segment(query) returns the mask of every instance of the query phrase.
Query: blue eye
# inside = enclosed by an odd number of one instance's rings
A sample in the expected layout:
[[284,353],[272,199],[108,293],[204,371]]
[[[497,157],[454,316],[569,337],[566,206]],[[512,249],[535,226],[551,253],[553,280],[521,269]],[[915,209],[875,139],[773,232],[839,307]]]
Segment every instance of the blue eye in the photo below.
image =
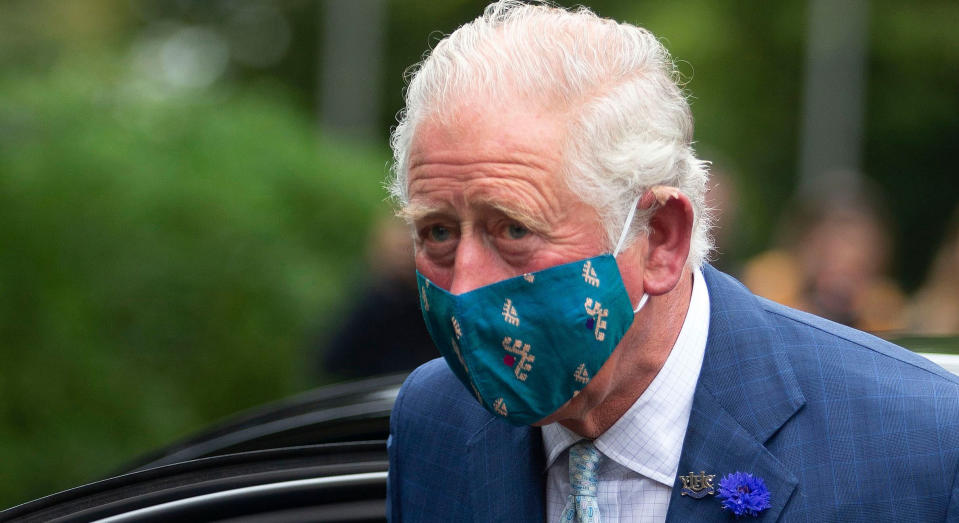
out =
[[435,225],[429,228],[429,239],[433,241],[440,242],[447,241],[450,237],[450,231],[445,227],[439,225]]
[[524,237],[529,234],[529,230],[522,226],[517,224],[511,224],[508,228],[508,233],[511,239],[520,239]]

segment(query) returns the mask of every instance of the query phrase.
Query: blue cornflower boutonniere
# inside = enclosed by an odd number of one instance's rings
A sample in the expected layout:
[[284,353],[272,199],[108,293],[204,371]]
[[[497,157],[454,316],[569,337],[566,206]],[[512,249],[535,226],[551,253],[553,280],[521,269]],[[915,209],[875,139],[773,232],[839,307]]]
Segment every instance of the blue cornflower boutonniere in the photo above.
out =
[[737,518],[745,514],[755,517],[761,512],[770,508],[770,493],[762,479],[751,474],[738,471],[732,474],[728,474],[720,480],[717,495],[722,501],[722,508],[731,510]]

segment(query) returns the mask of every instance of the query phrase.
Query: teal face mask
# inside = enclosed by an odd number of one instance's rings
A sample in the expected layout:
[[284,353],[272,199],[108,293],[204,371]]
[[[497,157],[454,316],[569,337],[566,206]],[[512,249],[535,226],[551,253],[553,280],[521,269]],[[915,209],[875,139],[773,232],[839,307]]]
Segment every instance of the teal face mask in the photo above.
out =
[[451,294],[417,272],[421,309],[430,335],[453,372],[487,410],[515,425],[532,424],[553,413],[584,388],[607,360],[633,322],[635,312],[646,302],[646,294],[634,312],[614,257],[624,240],[636,206],[634,201],[616,252],[557,266],[494,283],[459,295]]

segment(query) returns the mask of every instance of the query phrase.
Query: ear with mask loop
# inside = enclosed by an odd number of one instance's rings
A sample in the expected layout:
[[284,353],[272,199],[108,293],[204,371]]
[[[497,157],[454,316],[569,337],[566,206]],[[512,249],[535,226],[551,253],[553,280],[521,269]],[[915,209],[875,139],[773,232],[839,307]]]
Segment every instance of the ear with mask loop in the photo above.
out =
[[[614,258],[618,255],[623,246],[636,211],[636,208],[643,195],[642,194],[633,201],[628,213],[622,232],[616,247],[613,253]],[[633,309],[634,314],[638,313],[645,305],[647,303],[649,296],[645,291],[634,311]]]

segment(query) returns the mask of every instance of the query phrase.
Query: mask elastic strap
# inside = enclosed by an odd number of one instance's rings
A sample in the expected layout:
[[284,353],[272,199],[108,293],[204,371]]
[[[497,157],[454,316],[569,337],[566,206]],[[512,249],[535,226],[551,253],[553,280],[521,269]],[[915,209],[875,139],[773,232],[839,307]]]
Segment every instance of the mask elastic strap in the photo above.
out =
[[620,237],[612,256],[616,257],[620,251],[625,241],[632,221],[635,214],[636,208],[642,195],[639,195],[633,202],[630,208]]
[[[636,208],[642,196],[642,194],[633,201],[628,213],[621,235],[613,254],[614,259],[618,255],[626,239],[630,226],[635,214]],[[638,304],[634,310],[634,314],[638,313],[645,305],[648,301],[649,295],[644,292]]]
[[634,310],[634,314],[638,313],[645,305],[647,302],[649,297],[648,293],[644,292],[637,306]]

